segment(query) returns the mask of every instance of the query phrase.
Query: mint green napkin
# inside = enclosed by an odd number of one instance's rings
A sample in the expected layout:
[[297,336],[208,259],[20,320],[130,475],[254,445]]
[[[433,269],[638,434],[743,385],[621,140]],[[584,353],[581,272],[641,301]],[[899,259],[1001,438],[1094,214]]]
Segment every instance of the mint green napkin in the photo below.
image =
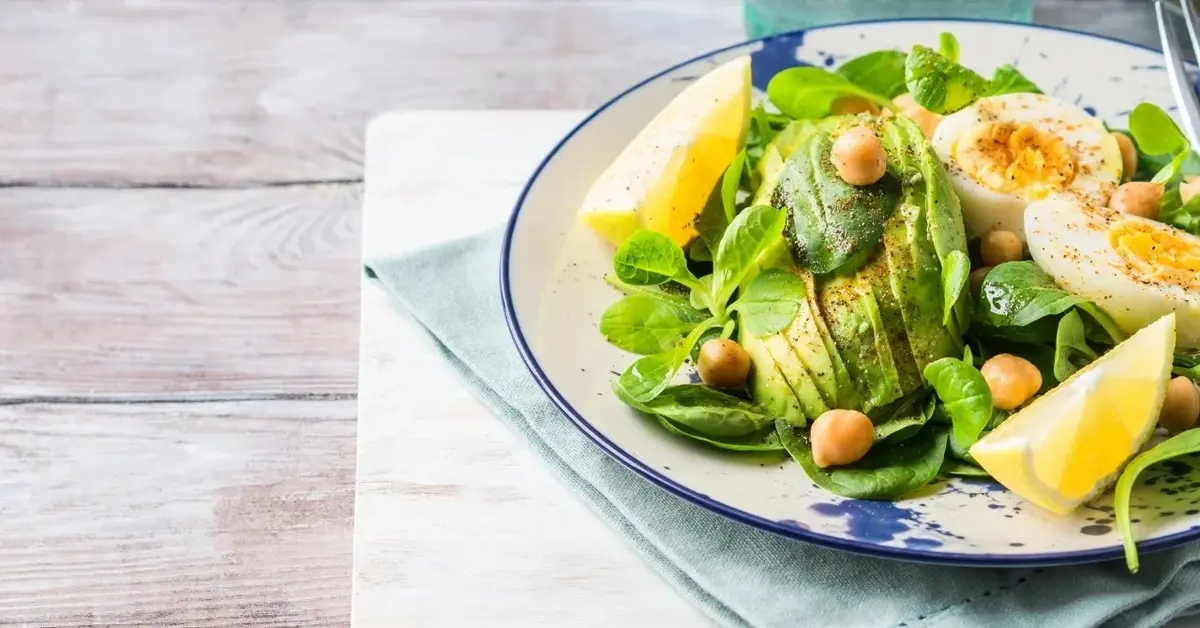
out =
[[1131,627],[1158,626],[1200,604],[1200,569],[1196,545],[1143,557],[1141,572],[1131,576],[1120,562],[1063,568],[998,570],[921,565],[866,557],[815,546],[743,525],[674,497],[607,456],[564,417],[538,387],[514,348],[502,314],[497,277],[500,236],[493,232],[400,258],[367,263],[366,274],[429,331],[443,354],[497,416],[518,432],[580,498],[624,537],[653,568],[721,625],[741,627],[925,627],[1002,626],[1006,628]]

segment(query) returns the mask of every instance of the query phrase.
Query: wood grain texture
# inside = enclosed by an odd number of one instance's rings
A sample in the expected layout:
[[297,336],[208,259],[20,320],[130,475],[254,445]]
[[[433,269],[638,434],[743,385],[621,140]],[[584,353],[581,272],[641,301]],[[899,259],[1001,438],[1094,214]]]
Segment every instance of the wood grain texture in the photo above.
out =
[[345,626],[349,608],[355,409],[353,401],[284,402],[130,405],[32,405],[0,407],[0,577],[0,626],[306,627]]
[[361,184],[344,184],[241,190],[107,190],[0,189],[0,403],[30,397],[88,396],[94,398],[150,396],[173,398],[236,394],[353,394],[356,386]]
[[742,34],[738,0],[398,0],[286,0],[121,2],[116,0],[6,2],[0,34],[0,184],[65,185],[126,185],[171,184],[233,186],[264,182],[360,179],[363,129],[371,115],[398,108],[550,108],[595,106],[654,70],[711,48],[735,42]]

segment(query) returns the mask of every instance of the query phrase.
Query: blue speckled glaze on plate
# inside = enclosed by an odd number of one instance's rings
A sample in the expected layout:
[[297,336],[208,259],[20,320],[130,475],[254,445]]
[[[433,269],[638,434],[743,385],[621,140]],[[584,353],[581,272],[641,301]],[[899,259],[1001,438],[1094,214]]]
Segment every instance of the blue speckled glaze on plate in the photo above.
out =
[[[627,90],[589,116],[556,147],[535,172],[517,202],[508,228],[501,260],[501,295],[515,342],[532,373],[561,411],[600,447],[656,485],[694,503],[747,524],[822,545],[886,557],[951,564],[1003,566],[1081,563],[1120,557],[1110,497],[1101,498],[1070,516],[1060,518],[1023,502],[993,482],[964,479],[942,480],[897,503],[844,500],[817,488],[792,461],[778,457],[733,455],[679,440],[624,407],[609,393],[610,378],[635,358],[606,344],[595,329],[600,313],[618,296],[601,280],[611,264],[611,250],[575,222],[575,210],[593,180],[647,121],[686,85],[716,65],[745,54],[751,55],[756,98],[774,73],[797,64],[830,66],[867,51],[936,44],[939,31],[954,31],[962,43],[962,62],[988,75],[997,64],[1012,63],[1049,93],[1101,117],[1112,127],[1125,127],[1125,116],[1137,103],[1149,101],[1168,108],[1174,105],[1159,53],[1133,44],[1052,28],[992,22],[911,20],[846,24],[743,43],[701,56],[664,71]],[[1134,496],[1134,527],[1145,552],[1200,538],[1200,458],[1151,469],[1140,481]]]

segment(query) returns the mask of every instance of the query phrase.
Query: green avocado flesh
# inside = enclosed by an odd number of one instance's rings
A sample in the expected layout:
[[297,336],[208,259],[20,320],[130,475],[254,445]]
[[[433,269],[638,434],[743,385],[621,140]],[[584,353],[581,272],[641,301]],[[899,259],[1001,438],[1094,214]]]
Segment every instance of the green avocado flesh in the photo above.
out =
[[[765,151],[757,167],[761,184],[753,201],[789,211],[788,227],[782,239],[757,259],[758,269],[781,268],[795,271],[809,288],[794,320],[783,331],[764,337],[742,336],[753,361],[752,391],[768,408],[778,408],[786,422],[797,426],[831,408],[872,411],[923,388],[923,367],[942,357],[962,355],[962,335],[969,317],[967,294],[959,298],[949,325],[943,325],[942,261],[954,250],[967,252],[959,205],[939,162],[918,128],[905,118],[880,119],[868,116],[845,116],[818,123],[797,123],[785,129]],[[829,148],[838,134],[858,124],[874,127],[888,153],[888,183],[866,191],[829,178]],[[822,238],[837,233],[839,250],[818,252]],[[822,233],[797,233],[797,229],[815,229]]]

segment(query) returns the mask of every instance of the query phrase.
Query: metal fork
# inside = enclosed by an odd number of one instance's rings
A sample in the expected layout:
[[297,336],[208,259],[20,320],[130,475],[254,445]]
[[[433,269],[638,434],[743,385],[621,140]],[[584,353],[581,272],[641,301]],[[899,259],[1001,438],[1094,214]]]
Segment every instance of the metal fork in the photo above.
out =
[[1200,60],[1200,38],[1198,32],[1197,17],[1188,0],[1181,0],[1177,3],[1169,0],[1155,0],[1155,7],[1159,31],[1170,82],[1180,108],[1184,129],[1193,147],[1200,147],[1200,100],[1189,76],[1177,36],[1170,16],[1182,17],[1186,25],[1192,49],[1198,60]]

